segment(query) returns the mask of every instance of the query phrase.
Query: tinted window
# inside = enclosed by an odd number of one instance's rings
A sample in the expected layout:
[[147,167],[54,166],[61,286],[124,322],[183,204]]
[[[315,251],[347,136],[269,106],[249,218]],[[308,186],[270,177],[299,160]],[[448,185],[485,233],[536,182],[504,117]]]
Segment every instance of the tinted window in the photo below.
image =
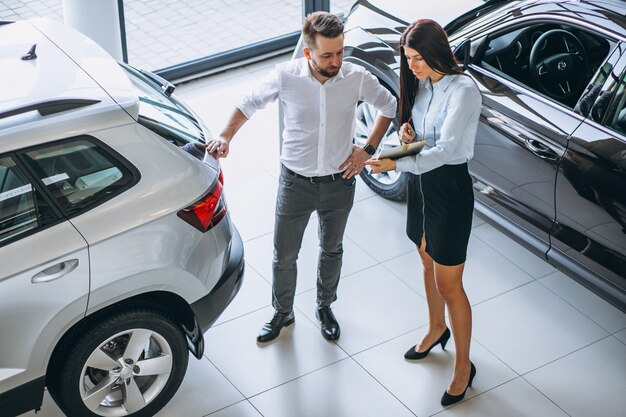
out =
[[136,181],[130,171],[111,151],[96,143],[83,138],[78,138],[72,140],[54,143],[25,152],[27,162],[37,174],[45,186],[68,215],[73,215],[96,206],[116,195],[133,185]]
[[[614,89],[607,91],[606,95],[609,96],[612,92],[613,98],[609,106],[609,110],[606,116],[605,125],[613,130],[622,134],[622,135],[626,135],[626,82],[623,75],[620,81]],[[603,109],[608,106],[602,104],[599,98],[594,105],[594,109]]]
[[45,201],[42,196],[15,163],[14,159],[10,157],[0,157],[0,246],[24,236],[53,223],[59,219]]
[[482,54],[476,65],[496,73],[563,105],[573,108],[594,75],[599,71],[615,44],[612,40],[576,27],[562,24],[545,22],[528,24],[503,33],[501,32],[490,36],[482,49]]
[[182,102],[173,96],[168,96],[163,93],[161,87],[132,67],[124,65],[122,67],[129,77],[138,95],[140,103],[139,114],[139,122],[156,133],[178,146],[183,146],[189,143],[201,142],[205,141],[203,130],[198,121]]

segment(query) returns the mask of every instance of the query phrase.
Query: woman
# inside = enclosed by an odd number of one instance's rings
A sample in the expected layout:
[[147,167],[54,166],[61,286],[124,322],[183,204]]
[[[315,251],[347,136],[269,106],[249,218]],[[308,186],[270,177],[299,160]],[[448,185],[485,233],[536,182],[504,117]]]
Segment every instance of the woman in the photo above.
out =
[[471,227],[473,207],[473,191],[467,163],[472,156],[481,105],[481,93],[471,78],[463,74],[450,49],[445,31],[434,20],[417,20],[405,30],[400,41],[401,62],[400,71],[400,119],[406,121],[399,130],[400,139],[405,143],[426,139],[427,144],[420,154],[395,160],[386,159],[366,161],[375,173],[392,170],[410,172],[407,207],[407,235],[416,245],[424,267],[424,281],[429,312],[429,327],[422,340],[406,352],[405,359],[414,360],[425,358],[432,348],[439,344],[444,348],[451,334],[445,323],[445,309],[447,305],[456,351],[454,371],[451,382],[441,400],[442,405],[449,405],[462,400],[476,373],[476,369],[469,359],[471,335],[471,308],[462,284],[462,277]]

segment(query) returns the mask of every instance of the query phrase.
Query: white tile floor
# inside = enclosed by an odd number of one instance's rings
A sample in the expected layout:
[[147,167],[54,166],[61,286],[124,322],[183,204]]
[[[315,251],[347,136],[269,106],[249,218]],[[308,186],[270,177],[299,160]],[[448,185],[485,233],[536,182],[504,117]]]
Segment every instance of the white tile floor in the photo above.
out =
[[[178,393],[157,417],[317,417],[492,416],[536,416],[625,417],[626,407],[626,315],[594,295],[475,216],[464,282],[474,311],[472,357],[478,371],[473,387],[468,390],[466,401],[444,410],[438,402],[450,379],[455,346],[450,342],[446,351],[437,348],[421,363],[409,363],[402,358],[405,350],[419,340],[427,320],[420,265],[415,250],[404,234],[405,220],[404,205],[382,200],[359,181],[356,202],[346,232],[344,265],[338,300],[333,306],[342,327],[341,339],[335,344],[322,340],[314,313],[317,248],[315,217],[308,227],[299,262],[299,278],[296,301],[296,324],[287,329],[274,343],[259,347],[254,340],[262,324],[271,317],[271,250],[274,204],[278,172],[278,129],[276,104],[256,114],[242,129],[231,147],[231,154],[223,163],[229,209],[245,242],[247,269],[244,284],[236,299],[205,337],[207,347],[203,360],[190,359],[189,371]],[[180,86],[176,92],[202,116],[214,133],[218,132],[239,97],[256,84],[272,65],[282,58]],[[57,417],[62,415],[47,395],[40,417]]]

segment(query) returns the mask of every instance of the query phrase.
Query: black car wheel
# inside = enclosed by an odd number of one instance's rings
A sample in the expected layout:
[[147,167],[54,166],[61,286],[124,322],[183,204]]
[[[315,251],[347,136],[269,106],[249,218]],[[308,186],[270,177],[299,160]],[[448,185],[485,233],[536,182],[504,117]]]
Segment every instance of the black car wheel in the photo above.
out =
[[170,319],[159,312],[149,309],[137,309],[116,314],[94,324],[67,343],[63,352],[59,355],[54,374],[48,376],[48,384],[51,395],[67,416],[122,416],[145,417],[152,416],[168,402],[180,386],[187,368],[188,354],[186,340],[181,330]]
[[[360,175],[364,182],[374,191],[379,195],[390,200],[406,200],[407,174],[394,171],[378,174],[372,173],[367,165]],[[356,111],[356,123],[354,137],[354,143],[360,146],[365,144],[369,134],[373,128],[376,117],[376,110],[366,102],[362,102],[358,104]],[[379,146],[379,150],[395,147],[400,145],[395,119],[383,137]]]

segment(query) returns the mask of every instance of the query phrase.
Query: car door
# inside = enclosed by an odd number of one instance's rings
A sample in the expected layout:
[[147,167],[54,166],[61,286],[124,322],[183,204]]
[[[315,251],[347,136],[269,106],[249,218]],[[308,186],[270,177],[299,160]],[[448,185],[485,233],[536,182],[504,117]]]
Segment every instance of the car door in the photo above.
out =
[[585,113],[588,117],[575,131],[570,139],[558,173],[556,185],[556,222],[552,234],[552,248],[548,254],[548,258],[559,262],[598,288],[606,297],[624,308],[626,304],[626,81],[625,77],[626,55],[618,59],[608,61],[600,80],[596,83],[599,87],[590,101],[592,105]]
[[[533,80],[529,63],[530,54],[537,39],[553,27],[544,21],[525,19],[515,26],[508,25],[494,30],[479,40],[471,40],[479,46],[468,71],[478,85],[483,96],[483,106],[476,140],[474,157],[469,165],[474,181],[475,194],[478,208],[510,232],[518,236],[527,247],[539,254],[547,253],[555,216],[554,189],[555,180],[560,161],[567,148],[568,138],[582,122],[583,117],[574,111],[575,96],[561,101],[540,88]],[[609,46],[607,41],[602,52],[608,51]]]
[[[89,260],[86,242],[69,221],[63,218],[42,192],[41,184],[32,177],[16,153],[0,155],[0,380],[0,409],[3,415],[15,415],[27,411],[13,408],[23,402],[15,401],[12,395],[43,395],[44,378],[48,358],[55,343],[64,332],[86,312],[89,289]],[[29,391],[21,391],[23,385],[30,382]]]

